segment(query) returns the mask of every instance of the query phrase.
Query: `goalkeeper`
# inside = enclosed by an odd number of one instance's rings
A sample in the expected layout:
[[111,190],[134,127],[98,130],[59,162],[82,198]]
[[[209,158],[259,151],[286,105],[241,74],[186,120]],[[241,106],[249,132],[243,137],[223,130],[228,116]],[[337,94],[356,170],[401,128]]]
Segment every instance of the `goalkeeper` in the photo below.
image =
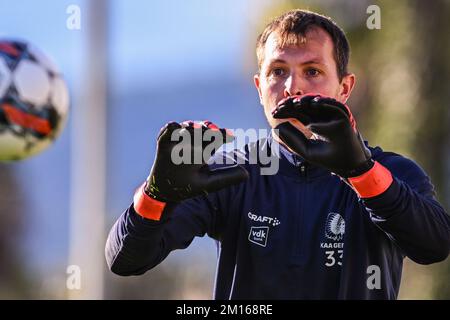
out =
[[[355,76],[348,71],[349,45],[344,33],[331,19],[309,11],[292,10],[273,20],[258,38],[256,49],[259,71],[254,80],[266,117],[273,131],[269,137],[248,145],[242,150],[224,154],[226,158],[248,159],[253,151],[269,150],[279,161],[279,171],[273,175],[260,175],[260,164],[247,161],[240,165],[215,165],[211,163],[175,164],[171,156],[178,143],[171,140],[173,134],[181,136],[198,133],[213,133],[216,146],[232,140],[230,133],[210,122],[171,122],[160,131],[155,162],[146,181],[136,193],[132,203],[111,229],[106,246],[106,259],[112,272],[124,276],[142,274],[163,261],[172,250],[186,248],[196,236],[208,235],[217,241],[218,251],[217,275],[214,295],[215,299],[396,299],[400,286],[403,258],[408,257],[419,264],[430,264],[446,259],[450,249],[450,218],[436,199],[433,186],[427,174],[414,162],[400,155],[369,146],[363,139],[354,118],[346,103],[355,85]],[[203,143],[188,145],[194,153],[205,151],[207,146]],[[216,153],[210,160],[223,156]]]

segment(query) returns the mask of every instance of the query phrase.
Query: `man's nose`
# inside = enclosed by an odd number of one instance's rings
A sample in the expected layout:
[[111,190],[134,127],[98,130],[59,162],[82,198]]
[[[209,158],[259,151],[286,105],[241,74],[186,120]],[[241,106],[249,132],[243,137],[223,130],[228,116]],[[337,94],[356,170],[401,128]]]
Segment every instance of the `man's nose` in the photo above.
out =
[[295,95],[301,95],[303,94],[303,90],[301,89],[301,85],[300,81],[295,75],[291,75],[286,79],[284,93],[284,97],[287,97]]

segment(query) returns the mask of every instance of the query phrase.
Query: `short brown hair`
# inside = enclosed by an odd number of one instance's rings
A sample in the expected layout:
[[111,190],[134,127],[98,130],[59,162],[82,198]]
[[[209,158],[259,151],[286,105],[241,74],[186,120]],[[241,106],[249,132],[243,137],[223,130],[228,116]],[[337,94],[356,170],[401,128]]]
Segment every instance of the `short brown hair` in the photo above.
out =
[[334,57],[337,67],[337,73],[340,80],[349,73],[347,69],[348,65],[350,50],[348,41],[343,30],[330,18],[311,11],[296,9],[287,12],[270,22],[259,36],[257,42],[256,51],[258,62],[258,67],[260,71],[264,56],[264,51],[265,45],[269,36],[272,32],[278,33],[281,40],[280,46],[289,45],[297,45],[304,41],[305,34],[309,28],[316,26],[322,28],[331,36],[334,46]]

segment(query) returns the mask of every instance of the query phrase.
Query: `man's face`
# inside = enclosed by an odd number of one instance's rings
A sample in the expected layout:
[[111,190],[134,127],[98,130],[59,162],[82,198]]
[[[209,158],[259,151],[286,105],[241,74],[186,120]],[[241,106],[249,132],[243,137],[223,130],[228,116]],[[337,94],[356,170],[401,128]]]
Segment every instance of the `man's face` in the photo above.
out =
[[289,121],[293,124],[307,136],[311,137],[311,132],[296,119],[273,119],[271,112],[277,105],[279,101],[289,96],[315,93],[334,98],[339,101],[345,103],[350,95],[355,79],[353,74],[346,75],[343,80],[339,81],[336,62],[333,53],[333,44],[331,36],[321,28],[311,27],[305,34],[305,41],[296,46],[279,47],[276,34],[271,33],[267,40],[264,51],[264,58],[261,65],[260,74],[256,75],[254,79],[265,114],[271,127],[274,128],[282,122]]

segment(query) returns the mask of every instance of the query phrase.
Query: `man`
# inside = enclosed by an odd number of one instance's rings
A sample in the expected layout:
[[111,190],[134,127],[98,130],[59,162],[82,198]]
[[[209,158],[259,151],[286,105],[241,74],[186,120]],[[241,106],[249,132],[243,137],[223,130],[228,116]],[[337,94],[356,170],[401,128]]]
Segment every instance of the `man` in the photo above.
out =
[[[348,72],[349,46],[343,31],[328,18],[309,11],[293,10],[272,21],[258,38],[257,51],[259,70],[254,81],[269,124],[275,131],[270,137],[248,145],[243,150],[229,153],[224,157],[248,160],[253,151],[267,151],[279,159],[279,169],[275,175],[260,175],[261,164],[248,162],[238,165],[174,164],[171,155],[177,143],[170,138],[178,129],[178,136],[200,132],[213,132],[226,142],[231,139],[229,133],[209,122],[168,123],[160,132],[156,159],[147,181],[135,194],[133,203],[118,220],[110,232],[106,247],[107,262],[112,271],[120,275],[139,275],[156,266],[174,249],[186,248],[196,236],[207,234],[217,241],[219,251],[215,299],[396,299],[399,290],[403,258],[407,256],[418,263],[429,264],[447,259],[450,248],[450,218],[435,199],[432,183],[421,168],[412,161],[396,154],[369,147],[362,139],[350,110],[345,104],[355,86],[355,76]],[[205,151],[205,144],[191,144],[192,151]],[[215,154],[213,160],[223,157]]]

